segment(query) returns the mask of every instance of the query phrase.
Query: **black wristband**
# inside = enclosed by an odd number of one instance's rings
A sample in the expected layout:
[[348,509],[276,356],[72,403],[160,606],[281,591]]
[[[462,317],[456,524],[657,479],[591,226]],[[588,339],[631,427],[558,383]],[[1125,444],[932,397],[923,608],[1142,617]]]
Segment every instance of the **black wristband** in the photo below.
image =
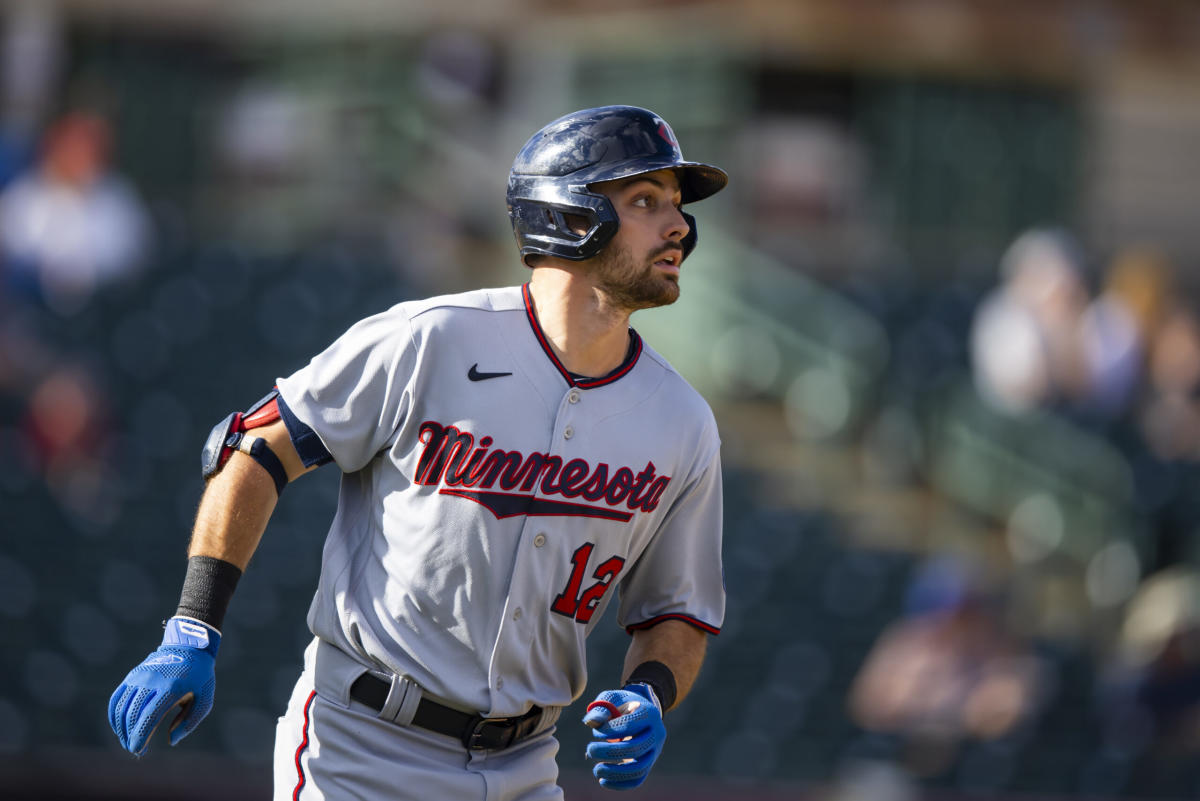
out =
[[673,707],[677,696],[677,688],[674,674],[668,666],[658,661],[648,661],[640,664],[632,671],[626,683],[644,683],[650,686],[658,697],[664,712]]
[[176,615],[197,619],[220,631],[226,611],[242,572],[237,566],[227,561],[205,556],[194,556],[188,559],[187,570]]

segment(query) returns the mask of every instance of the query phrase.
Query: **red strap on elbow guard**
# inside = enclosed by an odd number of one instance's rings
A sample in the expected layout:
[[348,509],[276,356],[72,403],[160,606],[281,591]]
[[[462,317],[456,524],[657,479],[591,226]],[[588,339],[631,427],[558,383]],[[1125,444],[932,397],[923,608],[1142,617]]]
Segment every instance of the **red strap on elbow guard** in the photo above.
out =
[[281,417],[278,406],[278,392],[273,392],[266,403],[260,406],[253,407],[241,416],[242,430],[248,430],[265,426],[276,421]]
[[271,424],[281,417],[278,404],[278,390],[276,389],[251,406],[246,412],[237,412],[230,415],[215,426],[207,440],[202,453],[202,469],[204,478],[208,478],[223,467],[235,449],[229,445],[229,437]]

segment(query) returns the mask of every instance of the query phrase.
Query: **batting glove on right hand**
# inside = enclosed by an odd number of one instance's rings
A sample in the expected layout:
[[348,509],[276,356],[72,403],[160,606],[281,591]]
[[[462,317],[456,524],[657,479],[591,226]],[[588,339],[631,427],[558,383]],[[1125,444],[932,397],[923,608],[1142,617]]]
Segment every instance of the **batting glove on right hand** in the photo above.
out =
[[603,691],[588,707],[583,722],[593,728],[594,741],[587,746],[586,756],[598,762],[592,770],[602,787],[619,790],[635,788],[642,784],[662,751],[666,736],[666,731],[659,702],[647,684],[638,683],[626,685],[622,690]]
[[200,621],[184,617],[174,617],[167,621],[162,645],[128,674],[109,700],[109,722],[123,747],[137,757],[144,754],[155,731],[166,716],[178,706],[179,712],[169,726],[169,743],[174,746],[195,728],[211,710],[215,689],[215,661],[221,633]]

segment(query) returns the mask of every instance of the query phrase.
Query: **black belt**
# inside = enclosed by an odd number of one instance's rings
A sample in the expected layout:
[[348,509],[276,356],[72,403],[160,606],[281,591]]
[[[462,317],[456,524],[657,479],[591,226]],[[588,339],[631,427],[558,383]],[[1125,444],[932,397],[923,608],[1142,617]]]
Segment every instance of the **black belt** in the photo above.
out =
[[[541,721],[542,708],[535,706],[522,716],[503,718],[486,718],[454,709],[422,697],[412,718],[412,724],[442,734],[458,738],[469,749],[493,750],[507,748],[533,734]],[[383,709],[390,690],[390,682],[369,673],[363,673],[350,687],[350,697],[379,711]]]

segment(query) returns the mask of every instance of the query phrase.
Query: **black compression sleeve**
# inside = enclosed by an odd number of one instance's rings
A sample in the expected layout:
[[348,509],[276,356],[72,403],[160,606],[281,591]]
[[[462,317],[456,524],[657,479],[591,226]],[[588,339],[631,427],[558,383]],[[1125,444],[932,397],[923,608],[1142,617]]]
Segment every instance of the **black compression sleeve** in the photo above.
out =
[[194,556],[189,559],[180,600],[176,615],[190,617],[201,621],[220,631],[226,611],[242,572],[236,565],[223,560],[205,556]]
[[654,691],[662,705],[664,712],[672,707],[676,701],[677,693],[676,680],[673,673],[669,667],[660,661],[648,661],[640,664],[631,673],[627,683],[644,683],[650,686]]

